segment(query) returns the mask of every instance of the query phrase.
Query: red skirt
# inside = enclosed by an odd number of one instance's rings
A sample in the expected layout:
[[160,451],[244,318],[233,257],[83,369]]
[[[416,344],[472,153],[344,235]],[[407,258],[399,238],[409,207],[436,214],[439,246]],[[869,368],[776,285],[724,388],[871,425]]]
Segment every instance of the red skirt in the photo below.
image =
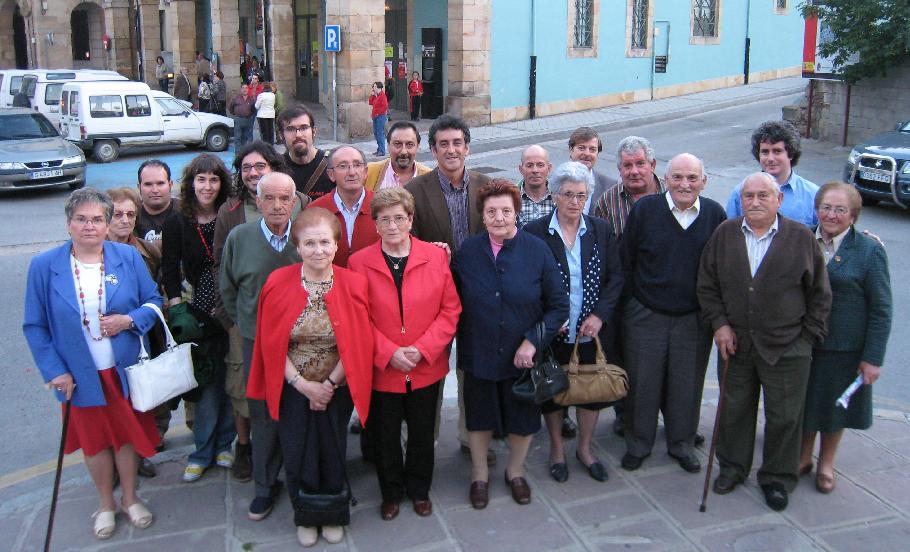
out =
[[119,375],[115,368],[97,371],[106,403],[106,406],[84,407],[72,406],[64,451],[67,455],[82,448],[84,456],[93,456],[104,450],[113,447],[116,452],[124,445],[132,445],[139,456],[146,458],[155,455],[159,440],[153,413],[135,411],[128,399],[123,396]]

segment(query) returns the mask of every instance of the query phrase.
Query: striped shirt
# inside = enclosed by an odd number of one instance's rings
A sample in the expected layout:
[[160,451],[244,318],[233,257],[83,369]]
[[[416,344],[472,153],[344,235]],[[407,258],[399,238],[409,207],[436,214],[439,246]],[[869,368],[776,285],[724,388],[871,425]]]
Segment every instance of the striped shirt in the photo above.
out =
[[777,216],[773,223],[765,235],[759,237],[753,231],[744,217],[741,226],[745,239],[745,243],[752,277],[754,277],[775,236],[778,231],[778,225],[779,219]]
[[440,171],[437,172],[449,214],[452,233],[456,251],[460,249],[462,242],[469,236],[468,211],[468,190],[469,174],[467,169],[463,170],[462,184],[460,188],[456,188],[448,178]]
[[[630,193],[626,193],[622,181],[605,192],[602,197],[598,199],[593,209],[593,216],[604,219],[611,223],[617,240],[621,237],[630,212],[634,202]],[[653,177],[658,189],[651,193],[662,193],[666,192],[666,188],[660,178],[654,173]]]
[[527,223],[545,216],[551,215],[555,208],[555,203],[547,187],[546,195],[537,202],[527,194],[525,190],[524,180],[519,181],[519,187],[521,194],[522,207],[517,220],[517,225],[520,229]]

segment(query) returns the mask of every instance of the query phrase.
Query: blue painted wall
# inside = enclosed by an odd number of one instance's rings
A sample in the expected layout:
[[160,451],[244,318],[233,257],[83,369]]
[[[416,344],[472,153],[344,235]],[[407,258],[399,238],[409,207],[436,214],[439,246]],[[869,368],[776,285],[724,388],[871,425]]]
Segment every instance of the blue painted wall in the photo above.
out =
[[[752,38],[751,72],[800,66],[802,53],[802,19],[795,6],[791,6],[788,16],[774,15],[771,0],[722,0],[719,45],[690,45],[691,2],[687,0],[653,0],[653,20],[670,22],[670,53],[667,73],[654,75],[654,87],[662,87],[738,75],[742,75],[746,32],[747,2],[751,2],[749,31]],[[535,0],[534,31],[538,62],[537,83],[537,104],[648,89],[652,86],[651,58],[626,58],[626,0],[600,0],[597,58],[567,58],[567,2],[563,0]],[[530,0],[496,0],[493,4],[493,19],[491,33],[491,100],[493,109],[528,105],[529,59],[532,54],[532,13]]]
[[448,92],[447,44],[448,28],[448,0],[412,0],[413,6],[413,33],[411,37],[411,43],[408,47],[409,55],[412,51],[418,57],[410,59],[414,69],[420,71],[421,33],[422,28],[442,28],[443,44],[442,60],[443,66],[443,96]]

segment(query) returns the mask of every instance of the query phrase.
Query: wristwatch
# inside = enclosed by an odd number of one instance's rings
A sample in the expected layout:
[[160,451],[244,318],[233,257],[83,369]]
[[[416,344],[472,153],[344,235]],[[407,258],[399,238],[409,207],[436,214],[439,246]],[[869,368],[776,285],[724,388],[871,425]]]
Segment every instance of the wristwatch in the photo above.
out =
[[293,387],[295,384],[297,380],[301,378],[301,376],[299,373],[295,373],[291,378],[287,380],[287,383]]
[[340,386],[333,380],[332,379],[330,375],[329,377],[328,375],[327,380],[333,387],[333,389],[337,390]]

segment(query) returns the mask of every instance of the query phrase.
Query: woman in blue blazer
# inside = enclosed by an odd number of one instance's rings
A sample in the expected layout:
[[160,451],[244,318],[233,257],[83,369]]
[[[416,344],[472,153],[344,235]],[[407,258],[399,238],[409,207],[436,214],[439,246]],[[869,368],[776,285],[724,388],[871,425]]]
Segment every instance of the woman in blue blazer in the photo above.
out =
[[129,390],[124,369],[137,362],[142,336],[155,325],[157,314],[144,303],[161,304],[161,299],[141,256],[130,246],[105,241],[114,206],[107,196],[91,187],[72,192],[65,206],[68,230],[72,240],[33,258],[28,273],[23,330],[34,359],[46,383],[54,390],[58,400],[73,400],[65,448],[67,454],[82,448],[86,464],[100,496],[100,506],[94,517],[94,534],[99,539],[109,538],[114,533],[116,505],[113,495],[114,465],[121,478],[122,506],[131,523],[140,529],[150,526],[154,517],[135,494],[135,482],[139,457],[153,456],[159,441],[153,415],[134,411],[129,400]]
[[[842,182],[829,182],[820,188],[815,197],[815,205],[819,223],[816,234],[826,258],[828,275],[833,295],[827,335],[822,342],[814,347],[805,407],[800,473],[807,474],[812,470],[812,455],[817,432],[822,434],[816,474],[816,487],[819,492],[829,493],[835,488],[834,459],[844,428],[867,429],[872,425],[872,385],[879,376],[891,327],[892,303],[890,280],[887,257],[883,245],[877,240],[857,232],[853,226],[861,211],[862,199],[854,187]],[[852,396],[846,409],[836,406],[835,401],[858,375],[862,375],[864,385]]]

